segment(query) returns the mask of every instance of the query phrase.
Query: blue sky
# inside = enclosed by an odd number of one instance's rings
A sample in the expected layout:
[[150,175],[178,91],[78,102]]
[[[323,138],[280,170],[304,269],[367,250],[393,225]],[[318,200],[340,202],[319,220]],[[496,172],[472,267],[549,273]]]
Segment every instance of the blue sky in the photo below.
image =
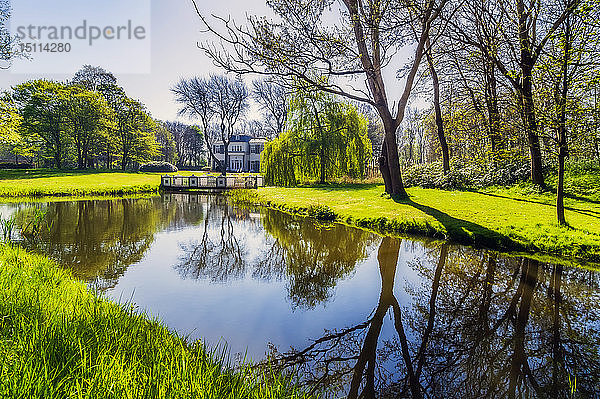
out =
[[[176,119],[177,107],[170,92],[170,87],[182,77],[220,72],[197,47],[197,42],[208,36],[201,34],[201,25],[190,0],[151,0],[151,21],[150,36],[151,52],[150,73],[116,74],[120,84],[126,89],[130,96],[138,98],[144,102],[155,117],[164,120]],[[202,11],[208,14],[230,15],[240,20],[247,13],[265,14],[267,10],[263,0],[226,0],[212,1],[198,0],[198,4]],[[51,1],[58,14],[71,13],[73,18],[78,18],[78,14],[93,15],[107,3],[103,1],[58,0],[42,0],[47,3]],[[17,74],[10,71],[0,70],[0,89],[6,89],[13,85],[32,79],[43,77],[49,79],[64,80],[72,78],[72,74]],[[107,49],[101,54],[108,59],[115,56]],[[75,71],[82,65],[71,65],[70,70]],[[104,14],[108,11],[104,8]]]
[[[16,84],[32,79],[43,78],[63,81],[71,78],[74,72],[87,62],[105,67],[116,59],[121,59],[125,62],[137,62],[148,67],[146,73],[115,73],[120,83],[132,97],[140,99],[148,108],[155,118],[163,120],[176,120],[178,105],[174,102],[170,89],[180,78],[207,75],[213,72],[221,73],[196,45],[198,41],[210,39],[208,35],[201,32],[202,26],[191,0],[85,0],[13,0],[14,7],[18,7],[15,2],[37,2],[44,5],[35,11],[44,14],[51,13],[57,24],[64,19],[78,22],[83,18],[102,21],[127,20],[129,15],[134,15],[137,19],[139,12],[134,7],[138,4],[150,4],[149,36],[150,54],[149,61],[141,59],[142,55],[135,55],[128,53],[120,58],[111,47],[93,45],[96,52],[94,58],[107,61],[94,62],[81,60],[71,64],[61,70],[69,69],[71,73],[53,74],[17,74],[10,71],[0,70],[0,89],[7,89]],[[222,16],[230,16],[237,21],[242,21],[246,14],[270,15],[265,0],[222,0],[216,1],[196,0],[201,12],[206,15],[214,14]],[[386,78],[390,100],[399,98],[402,87],[395,79],[395,67],[399,67],[410,56],[402,50],[397,64],[388,69]],[[251,107],[249,119],[259,117],[256,107]],[[118,4],[118,12],[106,5],[111,3]],[[133,70],[139,71],[145,69],[137,65]],[[51,4],[53,11],[49,11],[47,4]]]

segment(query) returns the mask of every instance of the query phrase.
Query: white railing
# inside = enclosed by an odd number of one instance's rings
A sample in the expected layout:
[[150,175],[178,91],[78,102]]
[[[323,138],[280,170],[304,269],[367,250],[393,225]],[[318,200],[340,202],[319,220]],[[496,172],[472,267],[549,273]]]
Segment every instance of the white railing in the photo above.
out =
[[170,189],[251,189],[265,186],[263,177],[259,175],[253,176],[209,176],[205,175],[201,176],[194,176],[165,175],[161,177],[161,188]]

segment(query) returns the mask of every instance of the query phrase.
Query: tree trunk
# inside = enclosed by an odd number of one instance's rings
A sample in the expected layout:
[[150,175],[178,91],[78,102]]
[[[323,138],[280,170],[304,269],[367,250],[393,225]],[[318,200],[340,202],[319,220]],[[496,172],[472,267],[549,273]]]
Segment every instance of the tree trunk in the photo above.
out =
[[595,144],[596,156],[599,166],[600,166],[600,141],[596,135],[595,140]]
[[527,133],[527,137],[530,155],[530,160],[531,178],[533,183],[545,190],[546,187],[542,171],[542,159],[536,120],[533,93],[533,78],[532,73],[535,61],[531,49],[530,30],[531,28],[529,22],[530,13],[525,8],[523,0],[517,0],[516,4],[518,17],[520,53],[519,67],[521,71],[521,85],[520,92],[524,122]]
[[380,166],[381,172],[384,177],[385,187],[386,192],[397,199],[402,199],[408,197],[403,184],[401,174],[399,162],[398,147],[396,141],[396,137],[395,132],[397,127],[390,119],[387,123],[384,119],[385,134],[382,155],[383,160],[380,159]]
[[497,85],[497,81],[495,75],[495,67],[493,62],[486,57],[485,78],[485,98],[488,114],[488,127],[493,164],[497,165],[499,158],[498,151],[504,147],[501,142],[500,125],[500,116],[498,104]]
[[557,217],[559,225],[567,225],[565,217],[564,204],[564,169],[566,153],[564,146],[561,145],[559,149],[558,164],[559,162],[558,169],[557,198],[556,207],[557,213]]
[[61,149],[59,145],[57,145],[57,148],[55,154],[55,164],[58,170],[59,169],[60,169],[62,165],[61,162],[62,155],[61,153]]
[[561,70],[561,90],[557,97],[557,101],[559,109],[559,123],[557,131],[558,151],[558,173],[557,196],[557,201],[556,206],[558,223],[561,225],[567,225],[565,218],[564,205],[564,179],[565,159],[568,153],[567,131],[566,120],[566,107],[569,85],[568,69],[571,44],[571,31],[570,18],[567,17],[565,23],[565,31],[563,55]]
[[391,178],[389,170],[387,166],[387,157],[383,154],[387,154],[387,146],[385,140],[384,140],[382,145],[381,154],[378,160],[379,169],[382,175],[387,193],[389,193],[388,187],[391,187]]
[[449,150],[444,131],[440,98],[440,91],[439,78],[433,62],[429,40],[427,40],[427,45],[429,49],[426,54],[429,70],[431,75],[434,92],[434,101],[435,119],[437,130],[437,134],[441,149],[444,175],[450,171],[450,159]]
[[224,147],[224,161],[222,167],[222,175],[225,176],[227,175],[227,170],[229,163],[229,155],[228,148],[229,142],[225,142],[223,139]]
[[527,135],[530,157],[531,178],[533,183],[539,186],[543,189],[547,189],[545,183],[542,170],[542,159],[540,143],[537,128],[537,123],[535,113],[531,77],[531,70],[529,70],[529,76],[524,78],[522,97],[523,114]]
[[79,144],[77,146],[77,155],[78,169],[84,169],[84,159],[83,155],[82,150]]

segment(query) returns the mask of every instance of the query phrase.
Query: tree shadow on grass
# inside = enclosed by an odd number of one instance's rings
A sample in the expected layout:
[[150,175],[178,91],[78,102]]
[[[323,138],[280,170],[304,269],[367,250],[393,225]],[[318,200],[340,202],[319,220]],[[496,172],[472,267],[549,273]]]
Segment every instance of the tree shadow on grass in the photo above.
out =
[[587,197],[585,197],[578,195],[567,193],[565,195],[566,199],[567,198],[583,202],[587,202],[595,204],[600,204],[600,201],[598,200],[594,200]]
[[517,250],[524,250],[525,248],[517,242],[497,232],[475,223],[465,220],[453,217],[435,208],[417,203],[410,199],[394,199],[394,201],[400,204],[408,205],[434,218],[444,226],[448,234],[448,239],[462,243],[478,246],[483,246],[493,248]]
[[[549,204],[544,202],[533,200],[517,198],[502,195],[483,192],[476,191],[477,193],[488,196],[506,199],[522,202],[524,202],[542,205],[554,208],[556,204]],[[584,215],[600,219],[600,212],[587,209],[574,208],[570,206],[565,206],[565,209],[574,212]],[[583,201],[594,203],[598,203],[592,200],[588,200],[583,197],[574,196],[566,195],[567,198]]]

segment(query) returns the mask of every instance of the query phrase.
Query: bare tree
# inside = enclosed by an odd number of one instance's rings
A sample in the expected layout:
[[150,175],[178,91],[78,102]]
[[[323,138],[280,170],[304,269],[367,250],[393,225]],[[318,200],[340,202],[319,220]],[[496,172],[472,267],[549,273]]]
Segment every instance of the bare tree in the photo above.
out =
[[233,137],[236,133],[235,127],[242,119],[248,107],[248,103],[249,93],[246,86],[242,80],[229,78],[223,75],[212,75],[209,81],[209,87],[212,105],[217,121],[217,133],[219,142],[222,142],[224,146],[224,162],[221,166],[223,175],[225,175],[229,164],[229,145]]
[[98,66],[84,65],[74,76],[71,82],[73,84],[82,86],[88,90],[95,91],[102,85],[117,85],[117,78],[110,72]]
[[214,165],[218,165],[220,170],[222,168],[220,160],[215,155],[213,149],[213,136],[209,133],[211,130],[211,123],[215,116],[209,82],[204,78],[194,77],[189,79],[181,79],[171,90],[175,96],[175,100],[181,105],[179,115],[188,117],[192,119],[199,119],[201,123],[206,146],[210,157]]
[[277,137],[284,129],[288,113],[287,98],[288,92],[283,85],[271,79],[264,78],[253,82],[253,97],[259,104],[263,114],[264,126],[268,128],[268,133],[271,138]]
[[166,121],[165,126],[171,133],[173,137],[178,157],[177,166],[180,168],[187,166],[192,166],[196,167],[200,166],[203,160],[204,150],[205,152],[203,135],[200,128],[197,126],[192,126],[179,122],[174,122]]
[[[240,26],[228,19],[216,17],[222,23],[219,27],[196,10],[207,29],[218,39],[218,43],[201,43],[200,46],[218,66],[237,73],[251,73],[295,79],[307,88],[314,88],[372,105],[377,111],[385,128],[380,165],[387,192],[399,198],[407,196],[402,182],[396,138],[396,130],[404,118],[404,114],[426,46],[432,24],[437,20],[448,0],[400,1],[392,0],[380,1],[339,0],[335,2],[311,2],[291,0],[274,0],[268,3],[278,17],[278,21],[250,16],[247,20],[247,26]],[[384,70],[395,61],[399,50],[407,45],[413,45],[414,53],[406,69],[404,85],[397,103],[391,100],[384,81]],[[357,79],[362,77],[364,81],[360,83],[362,87],[354,87]]]
[[[225,175],[229,162],[228,147],[232,137],[236,133],[235,127],[241,120],[248,107],[249,92],[241,79],[234,79],[221,75],[214,75],[207,79],[195,77],[188,79],[182,79],[172,88],[176,101],[182,105],[178,114],[195,119],[200,119],[206,143],[210,156],[214,163]],[[225,156],[224,163],[215,156],[213,146],[217,142],[223,143]]]

